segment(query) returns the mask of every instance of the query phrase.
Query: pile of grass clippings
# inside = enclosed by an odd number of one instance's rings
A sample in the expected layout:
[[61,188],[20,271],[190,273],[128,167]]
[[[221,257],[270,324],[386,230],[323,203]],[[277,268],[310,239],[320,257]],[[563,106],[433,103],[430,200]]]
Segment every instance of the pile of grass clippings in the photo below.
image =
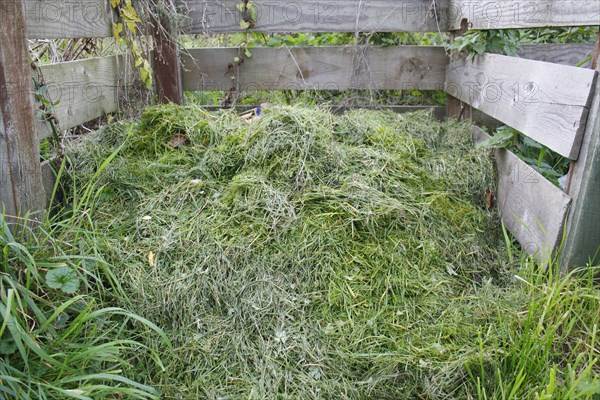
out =
[[[404,114],[360,110],[337,116],[319,108],[275,107],[264,110],[261,120],[246,124],[234,112],[209,113],[199,108],[171,106],[149,107],[128,137],[126,125],[116,125],[89,137],[69,150],[75,188],[88,183],[104,160],[118,151],[111,165],[98,177],[92,215],[100,247],[127,291],[127,307],[157,324],[171,336],[176,349],[164,353],[165,372],[149,366],[144,379],[161,391],[166,399],[341,399],[462,398],[475,392],[472,373],[499,354],[481,354],[481,345],[499,349],[498,335],[490,329],[504,315],[523,308],[528,299],[519,292],[506,290],[507,252],[495,212],[485,210],[485,191],[494,184],[494,170],[488,153],[472,148],[467,124],[438,122],[426,113]],[[187,142],[174,148],[168,145],[176,136]],[[158,338],[140,338],[156,345]]]

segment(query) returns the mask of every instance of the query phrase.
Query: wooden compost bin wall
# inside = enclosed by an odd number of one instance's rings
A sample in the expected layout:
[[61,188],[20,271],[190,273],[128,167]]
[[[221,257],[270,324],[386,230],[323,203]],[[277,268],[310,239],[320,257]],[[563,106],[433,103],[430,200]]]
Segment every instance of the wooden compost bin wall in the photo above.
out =
[[[570,215],[566,237],[565,264],[580,265],[600,241],[600,233],[589,222],[599,221],[597,207],[584,205],[599,198],[593,184],[598,178],[598,119],[595,111],[599,100],[593,95],[597,82],[595,71],[565,66],[585,58],[594,49],[586,45],[530,45],[519,50],[519,58],[488,55],[469,61],[461,60],[450,63],[444,48],[432,46],[294,48],[257,48],[238,70],[240,90],[319,89],[400,89],[442,90],[504,123],[512,126],[563,155],[575,160],[573,188],[569,196],[551,185],[513,155],[503,151],[496,152],[500,175],[498,198],[503,220],[528,251],[548,256],[562,241],[566,218]],[[258,15],[254,32],[325,32],[334,30],[348,32],[450,32],[465,26],[471,29],[497,29],[534,27],[600,25],[600,0],[587,1],[557,0],[545,2],[518,1],[402,0],[343,0],[332,2],[254,0]],[[64,130],[118,110],[120,94],[128,87],[124,57],[112,56],[41,67],[53,99],[61,102],[55,111]],[[111,37],[112,13],[108,0],[88,0],[73,2],[23,0],[28,38]],[[170,60],[155,63],[159,93],[179,93],[183,90],[228,90],[232,81],[223,73],[239,49],[191,49],[181,53],[181,70],[175,48],[169,48]],[[236,0],[183,0],[178,2],[186,16],[185,31],[190,34],[240,32]],[[37,125],[38,138],[46,137],[50,131],[42,124]]]

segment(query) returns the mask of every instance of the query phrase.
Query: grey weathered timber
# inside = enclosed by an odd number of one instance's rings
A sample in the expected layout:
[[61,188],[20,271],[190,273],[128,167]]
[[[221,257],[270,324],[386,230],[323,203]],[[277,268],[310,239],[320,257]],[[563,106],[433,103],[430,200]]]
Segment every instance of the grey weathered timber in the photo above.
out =
[[[261,32],[389,32],[397,31],[430,32],[447,31],[448,0],[365,0],[310,1],[283,0],[252,0],[258,12],[256,24],[252,31]],[[236,8],[237,0],[182,0],[181,12],[188,15],[187,33],[225,33],[239,31],[241,14]]]
[[476,0],[450,0],[449,24],[450,30],[459,29],[462,20],[467,19],[470,29],[498,29],[558,26],[577,26],[600,25],[600,0],[508,0],[504,1]]
[[239,75],[237,82],[241,91],[295,89],[301,90],[312,89],[332,90],[351,89],[401,89],[443,90],[447,58],[443,47],[399,46],[401,47],[370,47],[366,48],[340,47],[252,48],[253,56],[242,63],[238,72],[235,67],[228,71],[228,65],[233,63],[234,57],[242,55],[238,48],[214,48],[186,50],[183,56],[183,90],[229,90],[232,86],[231,75]]
[[[505,149],[496,149],[495,154],[498,173],[498,184],[496,198],[499,211],[503,222],[507,228],[515,237],[522,246],[524,250],[534,255],[542,262],[547,262],[554,256],[562,241],[564,222],[568,212],[571,198],[511,152]],[[473,140],[477,142],[487,139],[489,135],[476,126],[472,126]]]
[[22,0],[12,0],[15,4],[14,13],[11,17],[4,20],[0,33],[0,213],[3,209],[8,220],[14,222],[16,217],[22,217],[31,212],[38,212],[45,208],[45,196],[41,174],[39,145],[34,126],[34,109],[30,96],[32,85],[25,33],[25,19],[21,8]]
[[[112,36],[112,12],[108,0],[23,0],[27,26],[27,37],[33,39],[87,38]],[[8,12],[15,12],[11,1],[0,1],[0,7],[6,7]]]
[[[340,106],[332,105],[328,107],[333,114],[340,114],[357,108],[364,109],[369,109],[383,111],[390,111],[398,114],[425,111],[430,111],[433,117],[439,120],[443,120],[446,116],[446,106],[407,106],[385,105],[380,105],[370,106],[368,105],[352,107],[354,106],[338,105]],[[244,112],[253,110],[257,106],[253,105],[237,105],[232,108],[239,112]],[[203,109],[210,111],[216,111],[223,110],[223,107],[214,105],[203,105]]]
[[497,55],[487,54],[476,57],[474,61],[459,60],[452,63],[447,67],[446,92],[521,132],[565,157],[577,159],[597,74],[594,70]]
[[[600,83],[597,83],[589,117],[583,140],[579,160],[573,165],[570,193],[574,200],[567,222],[565,247],[562,256],[562,266],[564,270],[584,266],[589,262],[596,266],[600,260]],[[599,69],[600,47],[600,37],[599,35],[595,51],[593,67]]]
[[[125,80],[122,85],[120,78],[125,69],[124,58],[116,56],[111,56],[77,61],[46,65],[40,67],[48,89],[48,96],[51,101],[61,101],[55,108],[56,115],[60,123],[60,127],[64,130],[77,126],[106,114],[116,112],[119,108],[119,99],[126,91]],[[37,126],[39,138],[47,137],[51,132],[48,124],[38,121]]]
[[594,44],[584,44],[571,43],[567,44],[538,44],[522,45],[517,52],[517,57],[534,60],[572,66],[576,66],[589,58],[591,59],[579,66],[585,68],[589,68],[591,64],[591,60],[594,50]]

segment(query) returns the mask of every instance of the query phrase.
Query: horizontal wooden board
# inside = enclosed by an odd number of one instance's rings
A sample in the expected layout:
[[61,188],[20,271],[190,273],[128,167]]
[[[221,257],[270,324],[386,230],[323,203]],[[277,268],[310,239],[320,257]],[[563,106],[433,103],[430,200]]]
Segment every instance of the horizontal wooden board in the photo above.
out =
[[569,44],[536,44],[522,45],[517,52],[518,57],[527,59],[573,66],[579,66],[583,68],[589,68],[591,65],[591,57],[594,52],[594,44],[581,44],[571,43]]
[[544,27],[559,26],[575,26],[600,25],[600,0],[517,0],[495,1],[450,0],[449,25],[451,30],[460,30],[461,22],[466,19],[470,29],[498,29]]
[[[27,36],[31,39],[91,38],[96,37],[107,37],[112,36],[112,12],[108,0],[24,0],[24,10],[27,23]],[[0,7],[3,17],[9,17],[14,11],[15,5],[13,0],[0,0]]]
[[[498,183],[496,199],[501,218],[506,227],[515,237],[526,251],[537,256],[540,261],[547,262],[557,249],[562,240],[564,224],[572,199],[561,190],[511,152],[504,149],[497,149],[495,153],[498,173]],[[489,135],[476,126],[472,126],[473,140],[477,142],[487,139]]]
[[[119,84],[119,79],[124,68],[122,58],[115,56],[96,58],[86,60],[46,65],[41,67],[48,91],[47,97],[53,102],[60,101],[55,108],[56,115],[63,130],[69,129],[99,117],[105,114],[117,111],[119,107],[119,97],[126,89]],[[43,138],[49,136],[51,132],[48,124],[38,121],[38,137]]]
[[447,69],[446,92],[521,132],[565,157],[577,159],[597,75],[593,70],[498,55],[487,54],[476,58],[472,61],[459,60],[450,64]]
[[331,90],[356,89],[443,90],[447,57],[443,47],[400,46],[402,47],[370,47],[366,48],[338,47],[252,48],[252,57],[245,60],[239,68],[239,75],[234,68],[228,72],[228,66],[240,53],[237,48],[220,48],[190,49],[183,52],[183,84],[184,90],[198,91],[203,90],[229,90],[234,83],[230,75],[238,76],[237,82],[241,91],[267,90],[307,90],[312,89]]
[[[448,0],[377,0],[298,1],[292,0],[252,0],[257,12],[257,21],[252,30],[258,32],[389,32],[399,31],[428,32],[447,31]],[[183,0],[181,10],[188,18],[186,33],[223,33],[239,31],[241,14],[235,7],[239,0]]]
[[[331,105],[329,107],[334,114],[340,114],[355,109],[366,109],[397,112],[398,114],[425,111],[430,111],[435,118],[439,120],[444,120],[446,116],[446,106],[408,106],[386,105],[368,106],[370,105],[360,106],[354,106],[352,107],[344,105]],[[256,107],[252,105],[239,105],[232,107],[239,112],[246,112],[255,109]],[[223,107],[214,105],[206,105],[202,107],[209,111],[216,111],[223,110]]]

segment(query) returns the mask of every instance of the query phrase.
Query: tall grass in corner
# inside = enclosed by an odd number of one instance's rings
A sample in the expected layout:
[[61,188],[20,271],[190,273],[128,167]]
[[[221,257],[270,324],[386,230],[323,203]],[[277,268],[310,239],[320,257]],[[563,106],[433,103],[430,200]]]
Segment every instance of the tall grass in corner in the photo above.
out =
[[[140,335],[153,335],[168,344],[169,340],[159,328],[148,320],[122,309],[103,303],[106,282],[109,289],[119,295],[122,291],[109,266],[93,250],[93,225],[83,223],[95,185],[92,180],[68,218],[56,218],[32,230],[21,227],[19,233],[12,234],[4,215],[0,214],[0,399],[112,399],[116,398],[139,399],[159,399],[159,393],[153,388],[137,381],[136,373],[142,370],[149,357],[162,369],[162,364],[156,350],[147,347],[134,339]],[[73,271],[72,275],[63,277],[70,287],[51,286],[49,280],[52,271]],[[108,159],[103,168],[110,163]]]
[[494,333],[501,339],[499,356],[492,360],[483,356],[485,346],[482,342],[478,365],[468,368],[469,381],[475,388],[477,399],[585,399],[594,400],[600,398],[600,347],[598,343],[598,331],[600,324],[600,289],[595,279],[600,271],[600,267],[589,267],[573,271],[565,276],[560,274],[551,266],[544,272],[530,260],[525,260],[517,280],[522,286],[523,296],[529,296],[528,308],[513,316],[504,315],[494,328]]

